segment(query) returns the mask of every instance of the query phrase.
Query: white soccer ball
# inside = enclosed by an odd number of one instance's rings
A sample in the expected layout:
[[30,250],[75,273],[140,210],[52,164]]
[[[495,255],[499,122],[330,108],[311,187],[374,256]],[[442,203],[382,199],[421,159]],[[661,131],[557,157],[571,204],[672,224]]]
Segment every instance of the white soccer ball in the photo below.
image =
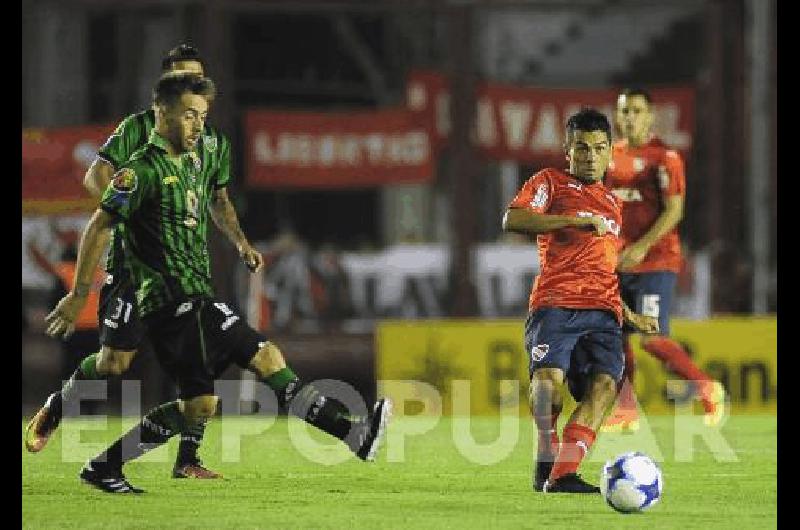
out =
[[663,482],[661,470],[651,458],[640,452],[630,452],[619,456],[607,462],[602,469],[600,484],[601,492],[607,503],[616,510],[623,513],[629,513],[642,511],[657,503],[662,494]]

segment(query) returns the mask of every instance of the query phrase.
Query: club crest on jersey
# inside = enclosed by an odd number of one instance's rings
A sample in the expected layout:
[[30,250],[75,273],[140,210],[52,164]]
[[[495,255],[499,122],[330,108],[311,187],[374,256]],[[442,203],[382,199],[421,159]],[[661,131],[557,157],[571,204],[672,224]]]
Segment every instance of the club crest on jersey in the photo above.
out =
[[635,172],[640,172],[644,170],[645,166],[645,161],[643,158],[639,157],[635,157],[633,160],[633,168]]
[[217,148],[217,138],[206,134],[203,138],[203,145],[208,151],[213,153]]
[[531,206],[535,208],[540,208],[544,207],[547,202],[548,198],[548,192],[546,184],[542,184],[538,187],[533,199],[530,203]]
[[188,153],[191,160],[196,171],[200,171],[200,170],[202,166],[200,158],[197,154],[196,152],[192,151]]
[[549,351],[549,344],[540,344],[535,346],[531,350],[532,360],[537,362],[542,360],[546,356]]
[[129,193],[136,189],[137,181],[136,172],[129,168],[123,168],[114,175],[111,182],[112,188],[116,191],[122,193]]

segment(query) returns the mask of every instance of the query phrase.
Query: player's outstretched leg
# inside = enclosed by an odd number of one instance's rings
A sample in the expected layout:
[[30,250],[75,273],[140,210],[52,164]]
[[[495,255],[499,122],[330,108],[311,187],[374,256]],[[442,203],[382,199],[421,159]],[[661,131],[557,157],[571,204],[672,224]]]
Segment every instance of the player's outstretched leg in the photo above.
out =
[[312,384],[302,382],[286,365],[281,352],[272,342],[266,342],[251,360],[249,366],[265,384],[275,392],[280,405],[291,414],[301,418],[308,423],[341,440],[362,460],[369,461],[374,460],[377,449],[383,437],[391,412],[392,404],[390,400],[383,398],[378,400],[366,417],[353,417],[345,405],[336,399],[322,395]]
[[683,378],[695,384],[705,412],[704,420],[707,426],[718,425],[724,414],[725,402],[725,392],[721,384],[715,381],[707,374],[697,367],[688,354],[677,342],[665,336],[643,337],[642,347],[653,356],[660,360],[671,370]]
[[604,373],[592,375],[585,398],[579,403],[564,429],[561,446],[550,475],[542,490],[546,493],[600,493],[599,488],[584,481],[577,473],[578,467],[596,439],[596,433],[603,420],[605,412],[614,400],[616,393],[616,381],[610,376]]

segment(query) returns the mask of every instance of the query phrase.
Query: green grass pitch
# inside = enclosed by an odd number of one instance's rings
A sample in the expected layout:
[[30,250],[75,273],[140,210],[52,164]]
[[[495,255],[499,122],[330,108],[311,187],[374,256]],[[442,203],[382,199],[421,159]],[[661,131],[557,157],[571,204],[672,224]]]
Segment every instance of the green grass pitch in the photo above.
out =
[[[650,455],[660,452],[665,486],[661,502],[644,514],[618,515],[599,496],[547,495],[531,491],[531,458],[534,442],[530,419],[501,425],[500,417],[442,418],[433,427],[420,417],[395,418],[375,463],[367,464],[348,457],[347,449],[321,434],[289,437],[289,431],[305,433],[303,423],[293,419],[245,416],[210,422],[201,455],[208,466],[225,474],[225,481],[174,480],[169,477],[177,442],[125,467],[130,482],[148,491],[142,495],[108,495],[82,484],[76,476],[84,460],[96,450],[91,445],[109,442],[134,421],[109,418],[105,429],[77,431],[80,425],[98,427],[97,423],[68,421],[41,454],[32,455],[22,450],[22,511],[24,528],[400,528],[577,528],[768,528],[777,526],[777,419],[773,416],[738,416],[729,418],[716,442],[708,443],[701,437],[682,437],[672,416],[650,417],[639,435],[601,435],[579,472],[596,484],[605,457],[628,450],[642,450]],[[493,450],[480,450],[480,445],[495,442],[502,434],[506,436]],[[239,438],[238,431],[264,431]]]

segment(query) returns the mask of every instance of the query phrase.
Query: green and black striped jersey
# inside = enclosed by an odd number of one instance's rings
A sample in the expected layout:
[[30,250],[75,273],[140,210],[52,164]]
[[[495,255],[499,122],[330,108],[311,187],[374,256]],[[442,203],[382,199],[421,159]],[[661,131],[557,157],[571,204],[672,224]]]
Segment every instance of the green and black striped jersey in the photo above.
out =
[[222,135],[207,129],[196,149],[177,158],[167,156],[166,141],[155,130],[151,130],[148,142],[130,157],[115,174],[101,201],[101,208],[112,215],[124,225],[125,262],[134,282],[139,313],[143,316],[169,303],[197,296],[212,296],[207,236],[209,205],[214,191],[226,186],[230,177],[230,144]]
[[[117,127],[98,152],[97,156],[111,165],[116,172],[128,161],[133,154],[147,144],[150,134],[155,125],[155,111],[150,109],[126,117]],[[124,224],[119,224],[114,228],[111,245],[106,263],[106,271],[111,274],[119,274],[124,264],[124,251],[123,247],[124,235]],[[206,123],[203,136],[200,143],[208,141],[210,147],[222,149],[228,142],[227,138]],[[224,179],[217,179],[227,182],[229,169],[226,165]]]

